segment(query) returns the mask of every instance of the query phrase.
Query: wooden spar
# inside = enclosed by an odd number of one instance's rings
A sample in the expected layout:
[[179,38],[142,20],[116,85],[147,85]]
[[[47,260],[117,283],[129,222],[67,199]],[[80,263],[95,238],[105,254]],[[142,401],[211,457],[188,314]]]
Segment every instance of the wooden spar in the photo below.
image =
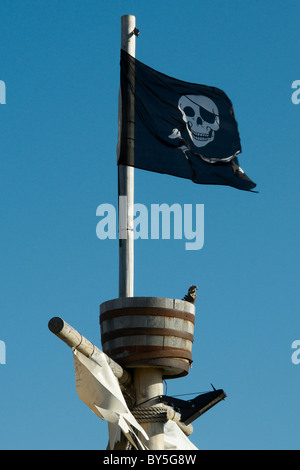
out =
[[87,357],[91,357],[98,353],[105,354],[108,363],[115,376],[117,377],[121,385],[128,386],[131,382],[131,378],[130,374],[108,356],[82,335],[71,326],[59,317],[53,317],[48,324],[49,330],[64,342],[70,347],[77,350],[83,354]]
[[[163,389],[162,370],[158,368],[154,368],[136,368],[134,371],[134,385],[137,404],[143,403],[153,398],[163,394]],[[149,437],[149,440],[147,444],[149,450],[164,450],[164,422],[149,422],[147,423],[140,423]]]

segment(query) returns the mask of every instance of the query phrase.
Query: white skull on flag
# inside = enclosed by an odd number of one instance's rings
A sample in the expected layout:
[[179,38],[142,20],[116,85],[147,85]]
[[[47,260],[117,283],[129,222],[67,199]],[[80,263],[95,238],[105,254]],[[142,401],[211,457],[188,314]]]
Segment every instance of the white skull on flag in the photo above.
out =
[[186,95],[179,98],[178,107],[182,114],[182,118],[185,123],[190,139],[196,147],[203,147],[213,141],[215,136],[215,132],[219,130],[220,126],[219,112],[215,103],[209,98],[203,95]]

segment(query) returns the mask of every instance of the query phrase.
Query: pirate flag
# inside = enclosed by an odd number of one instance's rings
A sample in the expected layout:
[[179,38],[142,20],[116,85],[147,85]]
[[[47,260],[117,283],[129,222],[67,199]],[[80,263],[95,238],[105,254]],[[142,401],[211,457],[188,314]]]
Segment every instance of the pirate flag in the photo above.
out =
[[142,169],[189,179],[196,183],[226,185],[245,190],[252,190],[257,185],[248,178],[239,165],[237,156],[241,151],[240,137],[231,101],[223,91],[218,88],[181,81],[156,71],[137,60],[122,50],[121,55],[121,75],[118,148],[118,164],[127,165]]

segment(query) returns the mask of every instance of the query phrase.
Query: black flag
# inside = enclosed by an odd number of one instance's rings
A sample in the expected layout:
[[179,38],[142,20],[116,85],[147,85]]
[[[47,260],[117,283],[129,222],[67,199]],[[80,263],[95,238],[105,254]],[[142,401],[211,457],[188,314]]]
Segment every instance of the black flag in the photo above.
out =
[[147,170],[190,179],[196,183],[207,184],[228,185],[239,189],[250,190],[257,185],[246,176],[239,166],[237,156],[241,151],[240,137],[231,101],[223,91],[218,88],[181,81],[156,71],[137,60],[122,50],[121,55],[121,104],[119,121],[118,164],[128,165]]

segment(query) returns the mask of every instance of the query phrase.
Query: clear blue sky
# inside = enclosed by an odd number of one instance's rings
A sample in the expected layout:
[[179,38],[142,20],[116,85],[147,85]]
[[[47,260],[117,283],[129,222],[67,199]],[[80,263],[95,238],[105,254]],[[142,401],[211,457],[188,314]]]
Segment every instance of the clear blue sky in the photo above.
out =
[[135,245],[135,296],[182,298],[191,283],[198,284],[197,317],[193,350],[193,367],[187,377],[167,382],[168,395],[209,390],[211,384],[226,391],[228,398],[195,422],[191,441],[200,449],[299,449],[299,401],[300,367],[292,364],[292,342],[300,338],[299,299],[299,143],[300,106],[291,103],[292,82],[299,79],[299,2],[295,0],[161,1],[88,1],[0,0],[0,79],[6,83],[6,105],[0,105],[1,203],[1,254],[0,339],[6,344],[6,364],[0,365],[0,449],[105,449],[108,437],[107,425],[96,417],[77,397],[71,350],[48,331],[48,320],[59,315],[100,347],[99,303],[118,297],[118,241],[100,241],[96,235],[96,208],[103,203],[117,204],[117,105],[119,82],[120,18],[122,14],[135,14],[141,34],[137,41],[137,58],[155,69],[182,80],[216,86],[224,90],[233,101],[242,141],[241,166],[257,184],[258,195],[225,187],[202,186],[175,177],[135,170],[135,201],[149,206],[153,203],[205,204],[205,244],[201,251],[185,251],[184,240],[138,240]]

